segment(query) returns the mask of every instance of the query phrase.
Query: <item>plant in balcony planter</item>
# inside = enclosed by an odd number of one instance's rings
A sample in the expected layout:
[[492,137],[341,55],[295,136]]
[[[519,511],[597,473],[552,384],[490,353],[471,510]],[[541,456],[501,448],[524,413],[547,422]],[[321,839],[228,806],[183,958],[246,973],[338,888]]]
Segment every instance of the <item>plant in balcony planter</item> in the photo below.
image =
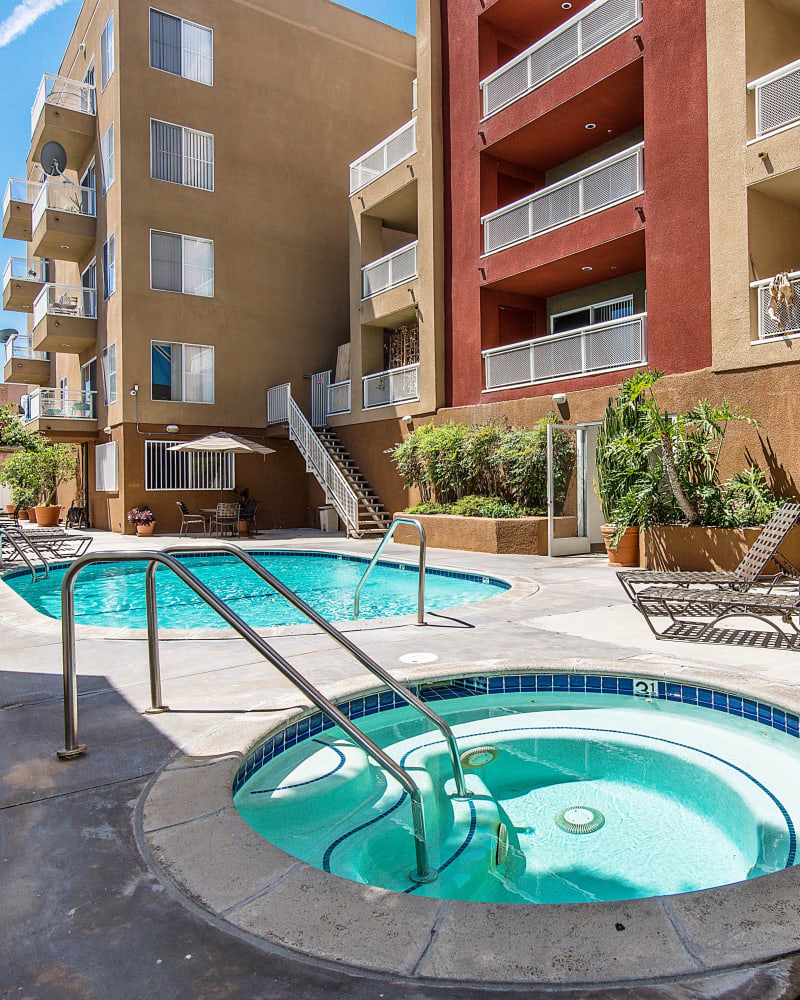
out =
[[128,522],[135,526],[137,535],[149,537],[153,535],[155,524],[155,518],[149,507],[146,505],[140,508],[134,508],[127,512],[127,518]]

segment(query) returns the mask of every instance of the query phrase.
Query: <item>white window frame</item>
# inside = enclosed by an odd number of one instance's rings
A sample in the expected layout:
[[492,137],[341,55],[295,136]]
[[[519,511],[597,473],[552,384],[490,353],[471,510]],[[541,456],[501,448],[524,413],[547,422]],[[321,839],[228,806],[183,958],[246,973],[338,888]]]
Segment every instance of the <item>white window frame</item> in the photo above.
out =
[[[101,33],[100,40],[100,75],[101,91],[103,93],[115,70],[115,45],[114,12],[112,10]],[[107,39],[107,34],[110,25],[110,29],[111,45],[109,50]],[[104,80],[104,69],[108,70]]]
[[[95,446],[95,492],[119,493],[119,474],[118,443],[114,440]],[[108,470],[109,466],[113,469],[113,475],[107,479],[101,479],[97,474],[102,471]]]
[[[151,464],[148,453],[157,448],[163,455],[168,447],[175,444],[174,440],[146,439],[145,443],[144,456],[144,484],[146,492],[182,492],[203,491],[207,492],[211,489],[219,489],[218,485],[211,487],[205,481],[199,485],[193,480],[191,464],[188,464],[189,477],[186,485],[152,486],[148,473]],[[219,456],[220,465],[228,464],[228,478],[223,480],[223,489],[233,489],[236,479],[236,455],[230,452],[215,451],[195,454]],[[180,459],[181,455],[185,459],[193,453],[175,453],[176,459]]]
[[[166,73],[171,76],[179,75],[179,77],[201,85],[214,87],[214,31],[212,27],[195,22],[159,8],[150,7],[148,11],[148,56],[150,68]],[[181,21],[181,74],[174,74],[153,65],[151,60],[150,17],[150,10]],[[207,84],[202,81],[198,81],[184,75],[183,68],[183,24],[185,24],[211,32],[211,82]]]
[[[102,137],[100,149],[101,153],[101,170],[102,172],[101,183],[102,192],[104,196],[113,184],[115,179],[115,129],[113,120]],[[110,152],[109,149],[109,136],[110,138]]]
[[[150,339],[150,378],[151,402],[173,404],[178,403],[192,405],[213,405],[215,401],[216,358],[214,345],[200,344],[190,342],[166,341],[159,339]],[[154,345],[181,346],[181,398],[168,400],[156,399],[152,396],[153,388],[153,380],[152,357]],[[193,347],[212,350],[212,378],[211,383],[212,391],[210,400],[186,400],[186,380],[185,347]]]
[[[163,292],[169,294],[185,294],[200,298],[215,298],[215,252],[213,239],[186,234],[175,233],[170,231],[150,228],[150,235],[149,249],[150,257],[150,290],[158,292]],[[152,233],[181,237],[181,287],[180,291],[156,288],[152,285]],[[184,243],[186,239],[194,240],[210,244],[212,249],[211,283],[212,287],[211,295],[205,296],[195,292],[188,292],[184,290],[184,272],[185,262]]]
[[590,303],[584,306],[558,313],[552,314],[549,319],[549,325],[551,335],[555,325],[555,320],[568,316],[588,311],[590,312],[590,326],[594,321],[594,310],[611,305],[629,304],[631,308],[631,315],[633,314],[634,302],[634,294],[629,294],[603,301]]
[[[108,300],[113,295],[116,290],[116,247],[115,232],[112,232],[103,244],[102,261],[103,293],[104,300]],[[108,263],[108,247],[110,243],[113,247],[113,258],[112,269],[114,278],[113,287],[109,291],[109,285],[108,276],[109,272]]]
[[[112,342],[103,349],[101,357],[101,362],[105,405],[108,406],[117,402],[118,396],[118,382],[116,342]],[[112,395],[111,386],[111,372],[108,363],[108,359],[113,350],[114,367],[113,371],[114,377],[114,389]]]
[[[186,186],[196,190],[214,192],[216,179],[215,162],[215,145],[214,134],[197,129],[164,120],[151,117],[150,122],[150,156],[151,178],[160,182],[171,183],[182,186]],[[183,133],[182,140],[183,145],[181,157],[181,170],[182,178],[180,182],[176,182],[154,176],[153,171],[152,126],[153,122],[181,129]],[[185,179],[185,142],[185,132],[191,132],[211,139],[211,166],[212,184],[210,188],[201,187],[187,183]]]
[[61,395],[61,399],[62,411],[68,412],[69,392],[68,377],[65,376],[60,379],[59,383],[59,387]]

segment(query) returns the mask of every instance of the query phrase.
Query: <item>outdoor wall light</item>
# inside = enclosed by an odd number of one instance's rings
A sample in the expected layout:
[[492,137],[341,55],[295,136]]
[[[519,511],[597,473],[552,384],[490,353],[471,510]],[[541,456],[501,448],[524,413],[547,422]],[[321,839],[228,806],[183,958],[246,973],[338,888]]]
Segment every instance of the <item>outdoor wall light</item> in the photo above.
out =
[[413,417],[409,415],[401,416],[401,420],[404,424],[409,425],[413,422]]
[[135,397],[138,393],[139,388],[138,384],[134,384],[130,391],[130,395]]
[[103,433],[107,435],[110,435],[112,430],[111,426],[107,426],[103,428]]
[[170,433],[177,433],[180,429],[179,425],[171,424],[166,426],[166,431]]
[[566,393],[560,392],[562,393],[557,393],[552,396],[553,402],[557,405],[562,405],[567,402],[567,397]]

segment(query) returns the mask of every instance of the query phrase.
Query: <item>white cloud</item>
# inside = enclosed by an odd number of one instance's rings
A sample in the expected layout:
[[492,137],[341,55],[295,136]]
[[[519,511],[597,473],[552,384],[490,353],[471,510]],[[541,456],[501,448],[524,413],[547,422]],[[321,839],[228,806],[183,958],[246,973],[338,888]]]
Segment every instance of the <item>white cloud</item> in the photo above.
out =
[[69,1],[67,0],[22,0],[0,24],[0,49],[24,33],[42,16]]

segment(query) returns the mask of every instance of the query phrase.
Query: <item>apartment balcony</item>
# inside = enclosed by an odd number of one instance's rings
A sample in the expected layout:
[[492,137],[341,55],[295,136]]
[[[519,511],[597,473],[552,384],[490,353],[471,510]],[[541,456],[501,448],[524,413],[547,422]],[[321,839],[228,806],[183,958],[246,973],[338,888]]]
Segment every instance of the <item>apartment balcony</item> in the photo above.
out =
[[48,278],[48,261],[43,259],[30,259],[13,257],[8,260],[3,277],[2,308],[9,311],[32,312],[33,303]]
[[46,432],[51,439],[66,441],[78,441],[92,439],[97,431],[96,408],[96,392],[81,390],[71,390],[59,388],[39,388],[29,395],[25,404],[25,419],[30,430]]
[[3,382],[10,383],[45,386],[50,384],[51,373],[49,356],[45,353],[32,351],[26,338],[12,337],[5,344],[5,351],[3,375]]
[[48,283],[42,289],[33,306],[33,322],[32,341],[34,350],[71,354],[80,354],[97,344],[97,301],[95,289]]
[[8,181],[3,200],[3,217],[2,234],[4,238],[30,242],[32,237],[32,207],[41,188],[41,183],[12,178]]
[[417,256],[418,242],[411,244],[387,255],[365,266],[362,270],[362,299],[367,299],[400,286],[418,277],[417,264]]
[[642,143],[487,215],[481,220],[484,234],[484,254],[493,254],[602,211],[643,193],[644,189],[644,144]]
[[388,173],[417,152],[417,140],[416,119],[412,119],[350,165],[350,195],[352,196],[372,182]]
[[335,415],[348,414],[351,410],[351,381],[347,380],[341,382],[329,384],[327,390],[327,414],[330,416]]
[[483,351],[486,391],[514,388],[580,377],[644,365],[647,361],[646,313],[644,313],[559,334]]
[[94,85],[51,74],[45,74],[40,84],[31,113],[31,160],[39,162],[42,148],[48,141],[55,141],[61,144],[66,152],[68,164],[75,170],[88,159],[94,147],[96,132],[96,97]]
[[757,138],[797,125],[800,121],[800,59],[748,84],[748,91],[753,92],[755,96],[755,133]]
[[366,410],[419,400],[419,363],[363,376],[363,409]]
[[793,295],[787,300],[778,302],[770,315],[771,290],[772,278],[750,283],[756,297],[755,342],[764,342],[783,338],[800,336],[800,271],[788,274]]
[[94,189],[71,184],[64,181],[47,180],[41,187],[34,202],[32,212],[32,255],[65,261],[80,262],[94,251],[96,240],[96,194]]
[[487,118],[506,108],[626,31],[642,19],[642,0],[597,0],[483,80],[480,85],[482,98],[483,117]]

